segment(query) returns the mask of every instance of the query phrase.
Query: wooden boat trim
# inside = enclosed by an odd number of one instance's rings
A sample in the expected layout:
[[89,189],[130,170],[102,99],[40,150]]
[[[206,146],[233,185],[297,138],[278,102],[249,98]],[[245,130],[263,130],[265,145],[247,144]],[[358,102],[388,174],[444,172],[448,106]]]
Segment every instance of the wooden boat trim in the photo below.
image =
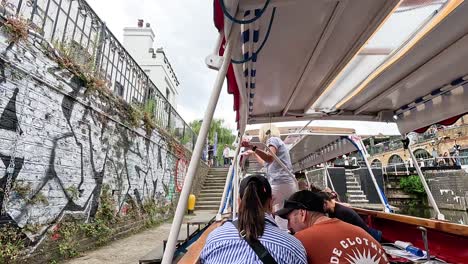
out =
[[206,243],[209,234],[213,231],[218,227],[222,225],[226,222],[226,218],[224,220],[219,222],[215,222],[209,226],[197,240],[188,250],[184,255],[179,261],[178,263],[181,264],[195,264],[199,263],[199,260],[201,252]]
[[388,213],[358,208],[353,208],[356,212],[360,214],[378,218],[383,219],[414,225],[420,226],[456,235],[463,236],[468,236],[468,226],[436,220],[430,219],[426,219],[415,217],[398,214]]

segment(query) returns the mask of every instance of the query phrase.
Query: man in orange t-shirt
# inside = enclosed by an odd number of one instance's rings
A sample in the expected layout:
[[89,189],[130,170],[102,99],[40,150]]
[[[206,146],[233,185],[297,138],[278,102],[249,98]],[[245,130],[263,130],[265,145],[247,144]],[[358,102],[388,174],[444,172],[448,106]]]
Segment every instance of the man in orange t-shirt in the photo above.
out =
[[330,218],[325,215],[323,204],[323,199],[317,194],[307,190],[302,190],[292,195],[284,204],[284,208],[274,213],[283,218],[288,219],[288,227],[302,243],[306,250],[309,264],[336,263],[366,263],[385,264],[389,263],[385,251],[378,242],[363,229],[334,218]]

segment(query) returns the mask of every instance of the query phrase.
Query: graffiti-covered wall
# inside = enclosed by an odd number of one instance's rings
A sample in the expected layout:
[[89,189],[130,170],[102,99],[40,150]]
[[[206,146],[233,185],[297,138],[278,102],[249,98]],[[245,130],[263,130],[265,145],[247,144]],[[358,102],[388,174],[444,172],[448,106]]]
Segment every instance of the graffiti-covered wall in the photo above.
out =
[[[42,42],[31,37],[25,42],[11,45],[5,33],[0,34],[0,205],[6,209],[0,220],[13,222],[21,228],[31,224],[41,227],[33,232],[26,232],[33,244],[39,242],[49,229],[67,215],[79,215],[85,221],[95,216],[99,206],[99,197],[105,185],[114,200],[116,214],[125,214],[130,203],[142,207],[146,199],[154,200],[158,206],[164,206],[176,200],[185,174],[185,166],[190,155],[188,151],[173,141],[168,135],[157,129],[150,131],[146,129],[129,127],[126,119],[116,113],[115,105],[110,101],[103,100],[97,96],[86,96],[83,84],[77,76],[64,69],[48,55]],[[199,170],[200,176],[196,180],[202,180],[206,170]]]

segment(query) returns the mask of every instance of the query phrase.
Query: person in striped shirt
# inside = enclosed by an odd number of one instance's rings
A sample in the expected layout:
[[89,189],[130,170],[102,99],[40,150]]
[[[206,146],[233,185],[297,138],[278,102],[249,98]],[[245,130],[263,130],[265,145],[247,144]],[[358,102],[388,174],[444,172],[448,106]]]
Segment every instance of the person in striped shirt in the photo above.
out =
[[[241,182],[239,188],[239,217],[237,220],[238,228],[231,222],[227,222],[213,231],[208,237],[200,256],[200,263],[205,264],[223,264],[227,263],[234,264],[257,264],[262,262],[246,241],[259,241],[278,264],[307,264],[307,259],[305,250],[300,242],[296,238],[279,228],[271,214],[272,212],[272,191],[270,185],[265,177],[258,175],[254,175],[244,178]],[[240,236],[239,230],[245,231],[245,239]]]

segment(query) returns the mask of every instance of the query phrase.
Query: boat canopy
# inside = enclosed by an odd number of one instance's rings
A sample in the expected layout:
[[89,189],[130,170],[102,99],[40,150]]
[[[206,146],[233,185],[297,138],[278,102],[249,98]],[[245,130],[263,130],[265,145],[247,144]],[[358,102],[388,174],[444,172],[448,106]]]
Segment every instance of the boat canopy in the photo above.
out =
[[[353,120],[397,122],[401,134],[423,129],[429,125],[458,117],[468,112],[468,22],[466,18],[468,3],[462,0],[313,0],[243,0],[214,0],[214,23],[226,41],[232,32],[238,36],[233,39],[232,61],[227,73],[229,92],[234,95],[234,106],[240,131],[244,131],[247,124],[316,119]],[[223,54],[225,46],[220,43],[219,54]]]

